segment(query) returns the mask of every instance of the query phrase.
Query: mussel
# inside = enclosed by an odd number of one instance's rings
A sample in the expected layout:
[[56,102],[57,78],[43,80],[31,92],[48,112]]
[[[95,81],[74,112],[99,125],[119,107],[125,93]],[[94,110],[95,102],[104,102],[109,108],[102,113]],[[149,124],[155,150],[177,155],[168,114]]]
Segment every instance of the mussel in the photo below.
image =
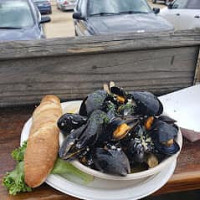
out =
[[134,92],[129,92],[129,94],[133,99],[136,103],[136,106],[135,111],[137,114],[141,114],[145,116],[158,116],[162,114],[163,110],[163,106],[159,99],[153,94],[149,92],[145,92],[133,91]]
[[130,164],[128,159],[126,155],[122,150],[121,148],[117,148],[113,147],[112,149],[98,148],[96,148],[93,154],[93,161],[96,168],[97,169],[102,172],[105,173],[116,175],[125,176],[129,173],[130,173]]
[[143,163],[144,161],[145,150],[144,146],[139,138],[134,138],[133,140],[132,138],[127,147],[127,151],[126,152],[128,157],[131,162],[131,163],[135,163],[135,162],[139,163]]
[[65,138],[59,150],[59,157],[66,160],[69,159],[77,158],[82,152],[85,149],[77,149],[76,146],[77,141],[86,128],[86,124],[85,124],[80,127],[76,129],[71,131],[69,135]]
[[103,106],[104,100],[105,100],[107,96],[107,92],[103,90],[98,90],[88,95],[83,101],[80,107],[79,114],[84,116],[88,116],[95,110],[101,110]]
[[95,110],[90,116],[88,120],[86,129],[84,131],[81,135],[77,142],[76,146],[79,150],[80,149],[87,146],[88,145],[94,145],[99,137],[101,137],[102,134],[104,134],[104,125],[107,121],[108,119],[106,113],[100,110]]
[[72,130],[68,136],[65,139],[59,151],[59,156],[64,159],[67,159],[78,155],[78,153],[82,152],[88,146],[92,146],[96,143],[97,139],[105,132],[103,130],[105,121],[107,120],[107,116],[106,113],[100,110],[95,110],[90,116],[86,124],[84,124],[80,127],[78,129]]
[[127,103],[127,94],[124,90],[123,88],[119,88],[119,87],[114,86],[110,88],[111,93],[114,94],[116,99],[115,99],[117,102],[122,104]]
[[58,127],[60,130],[65,136],[71,132],[71,130],[79,128],[81,126],[87,122],[87,118],[86,116],[82,116],[78,114],[75,114],[67,113],[63,115],[59,118],[59,119],[57,123]]
[[154,142],[154,144],[158,151],[166,155],[170,155],[174,154],[180,150],[180,148],[178,144],[176,143],[175,138],[176,138],[178,133],[178,129],[176,125],[174,124],[168,123],[164,121],[157,119],[153,124],[151,129],[150,132],[152,138]]
[[117,117],[111,120],[107,126],[106,128],[107,132],[107,133],[110,137],[110,140],[120,140],[124,138],[129,132],[132,129],[139,123],[139,119],[136,117],[130,116],[126,116],[126,118]]

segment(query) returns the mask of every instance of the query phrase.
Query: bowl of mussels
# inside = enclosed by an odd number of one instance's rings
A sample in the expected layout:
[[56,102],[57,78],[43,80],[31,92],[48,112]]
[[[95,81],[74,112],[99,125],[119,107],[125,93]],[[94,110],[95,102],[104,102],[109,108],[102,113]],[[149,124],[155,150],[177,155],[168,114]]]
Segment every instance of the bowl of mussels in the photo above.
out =
[[128,92],[121,88],[113,86],[105,86],[104,89],[95,91],[91,93],[82,101],[78,105],[77,113],[66,113],[61,116],[57,124],[60,130],[62,137],[60,144],[59,157],[72,163],[76,167],[85,172],[99,178],[114,180],[130,180],[144,178],[158,173],[171,164],[177,157],[180,152],[182,145],[182,136],[179,128],[176,124],[176,121],[164,114],[163,106],[159,99],[152,93],[144,91],[136,91]]

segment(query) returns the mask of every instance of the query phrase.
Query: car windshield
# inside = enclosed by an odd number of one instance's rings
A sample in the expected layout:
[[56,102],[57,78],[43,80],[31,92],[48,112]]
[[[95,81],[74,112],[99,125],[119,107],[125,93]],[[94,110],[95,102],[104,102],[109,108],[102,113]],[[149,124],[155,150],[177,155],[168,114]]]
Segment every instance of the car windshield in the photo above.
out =
[[98,15],[109,15],[129,13],[147,13],[152,12],[151,9],[147,3],[146,0],[89,0],[88,14],[91,16]]
[[34,22],[30,8],[27,2],[25,1],[18,1],[12,0],[14,1],[0,1],[0,29],[5,28],[9,28],[9,29],[29,27],[34,25]]

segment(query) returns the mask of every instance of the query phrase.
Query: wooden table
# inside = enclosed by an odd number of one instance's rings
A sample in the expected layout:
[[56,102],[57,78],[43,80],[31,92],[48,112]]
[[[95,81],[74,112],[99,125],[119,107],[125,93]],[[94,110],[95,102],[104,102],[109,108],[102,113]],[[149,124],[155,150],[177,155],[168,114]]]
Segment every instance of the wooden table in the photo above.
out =
[[[21,131],[24,124],[31,116],[35,106],[30,106],[28,107],[24,107],[2,108],[0,110],[0,179],[2,182],[2,178],[6,172],[11,170],[14,168],[15,164],[10,155],[11,151],[15,148],[19,146],[19,143]],[[196,189],[200,189],[200,142],[191,143],[185,140],[184,139],[183,148],[179,157],[176,169],[174,174],[164,187],[155,193],[156,195],[161,194],[173,192],[183,191]],[[72,200],[77,198],[75,198],[67,195],[55,190],[46,184],[44,184],[38,188],[29,193],[20,194],[16,196],[9,196],[5,188],[0,183],[0,200],[20,200],[24,199],[29,200],[36,200],[40,199],[45,200],[59,200],[63,199]]]

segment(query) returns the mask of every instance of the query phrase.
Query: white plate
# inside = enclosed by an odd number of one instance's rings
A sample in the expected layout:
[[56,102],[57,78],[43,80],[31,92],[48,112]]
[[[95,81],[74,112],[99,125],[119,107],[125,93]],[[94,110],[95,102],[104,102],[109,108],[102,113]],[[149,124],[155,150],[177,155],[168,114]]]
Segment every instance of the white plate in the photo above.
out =
[[[71,175],[70,180],[57,175],[51,175],[47,178],[46,183],[58,190],[62,192],[82,199],[101,200],[119,200],[138,199],[142,198],[151,194],[163,186],[169,179],[173,173],[176,165],[176,158],[173,158],[170,163],[163,168],[162,171],[150,177],[145,177],[139,180],[119,181],[111,180],[107,180],[95,177],[91,183],[87,185],[82,185],[81,183],[77,183],[77,178],[72,176]],[[79,108],[81,101],[74,101],[72,102],[67,102],[62,105],[64,112],[77,112]],[[21,144],[28,139],[29,133],[30,128],[32,123],[31,117],[26,123],[22,131],[20,143]],[[60,133],[60,141],[62,141],[62,136]]]
[[[99,178],[102,178],[110,180],[123,180],[123,181],[127,180],[140,179],[147,178],[151,176],[160,172],[175,159],[176,159],[180,152],[180,151],[175,154],[162,161],[159,165],[151,169],[136,173],[130,174],[124,177],[118,176],[109,175],[87,167],[82,164],[78,161],[75,161],[77,160],[71,162],[74,166],[83,171],[89,174]],[[63,114],[64,113],[78,113],[80,106],[82,101],[70,101],[68,102],[62,103]],[[32,122],[31,119],[29,119],[24,128],[22,132],[29,132],[30,127]],[[182,135],[179,129],[179,132],[176,140],[177,140],[178,143],[181,148],[182,146]],[[60,147],[64,139],[63,135],[60,133],[59,137]],[[22,141],[29,139],[27,134],[22,134]]]
[[50,175],[46,181],[47,184],[58,190],[62,192],[81,199],[94,200],[132,200],[140,199],[145,197],[151,194],[161,188],[169,179],[173,173],[176,165],[176,159],[170,165],[165,168],[162,172],[146,180],[141,183],[137,183],[134,181],[114,181],[95,178],[93,182],[88,185],[84,185],[78,184],[56,175]]

